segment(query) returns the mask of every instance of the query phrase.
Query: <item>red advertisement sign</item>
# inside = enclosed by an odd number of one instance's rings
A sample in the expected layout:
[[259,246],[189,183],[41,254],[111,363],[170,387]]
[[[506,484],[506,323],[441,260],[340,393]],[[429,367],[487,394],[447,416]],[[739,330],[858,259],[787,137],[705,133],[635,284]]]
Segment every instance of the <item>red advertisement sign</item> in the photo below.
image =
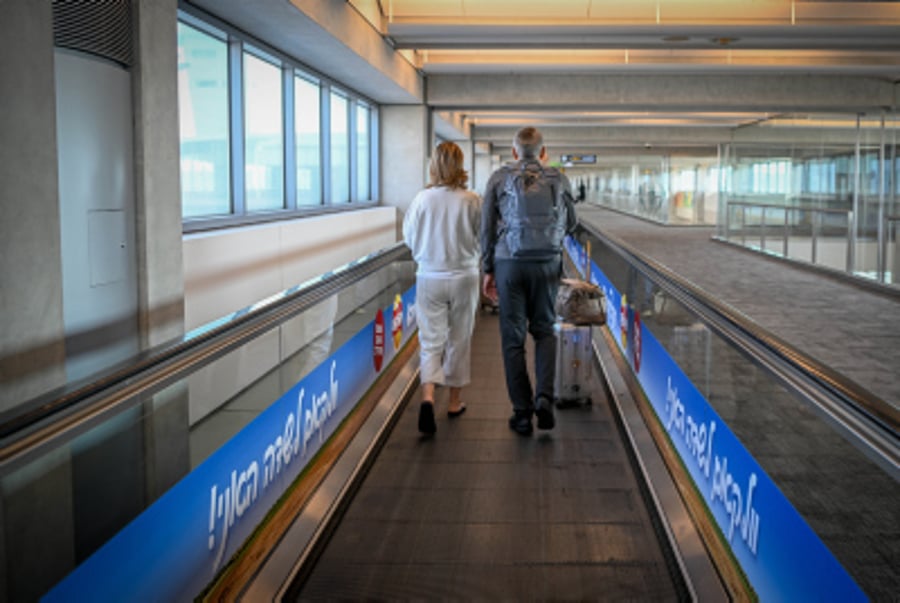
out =
[[376,372],[380,372],[384,357],[385,335],[385,329],[383,313],[379,308],[375,317],[373,332],[373,359]]

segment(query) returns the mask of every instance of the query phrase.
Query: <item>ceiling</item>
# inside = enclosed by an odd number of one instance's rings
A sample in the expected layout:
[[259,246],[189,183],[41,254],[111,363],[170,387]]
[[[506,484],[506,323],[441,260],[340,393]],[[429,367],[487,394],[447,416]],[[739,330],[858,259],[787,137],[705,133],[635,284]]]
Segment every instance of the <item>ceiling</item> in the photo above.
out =
[[[651,80],[657,75],[692,77],[702,76],[787,78],[810,75],[866,77],[895,82],[900,81],[900,3],[763,0],[348,0],[394,47],[402,51],[426,78],[443,76],[522,77],[567,74],[578,76],[635,76]],[[588,110],[584,106],[568,107],[562,102],[544,107],[452,107],[477,134],[527,123],[555,129],[611,127],[654,128],[733,128],[773,118],[773,111],[697,110],[661,104],[651,110]]]
[[[514,132],[524,124],[541,127],[552,153],[642,153],[702,147],[715,154],[718,143],[760,132],[770,139],[819,141],[825,129],[830,139],[853,135],[858,114],[877,127],[884,111],[900,137],[900,2],[765,0],[255,0],[185,0],[384,105],[425,104],[435,110],[435,131],[444,138],[484,143],[476,148],[506,157]],[[753,123],[772,127],[746,128]]]
[[[477,53],[489,49],[516,52],[525,49],[540,50],[547,60],[568,63],[564,58],[573,49],[577,55],[592,55],[598,50],[608,50],[606,64],[612,64],[614,56],[623,60],[627,52],[644,59],[641,64],[670,53],[676,58],[665,63],[718,63],[730,52],[734,57],[747,56],[744,62],[817,63],[812,57],[848,58],[864,64],[881,62],[875,57],[900,50],[900,39],[897,34],[900,23],[900,4],[893,2],[856,2],[765,0],[347,0],[398,47],[423,51],[419,58],[425,72],[445,64],[479,63]],[[527,56],[513,64],[528,65],[538,56]]]

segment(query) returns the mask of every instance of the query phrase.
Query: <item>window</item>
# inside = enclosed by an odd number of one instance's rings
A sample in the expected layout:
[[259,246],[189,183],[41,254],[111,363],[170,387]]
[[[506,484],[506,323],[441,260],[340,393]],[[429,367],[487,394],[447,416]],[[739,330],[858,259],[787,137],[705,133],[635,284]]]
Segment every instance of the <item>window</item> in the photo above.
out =
[[809,189],[810,193],[819,193],[823,192],[822,181],[823,180],[822,173],[822,165],[820,161],[814,160],[810,162]]
[[246,206],[248,212],[263,210],[280,209],[284,207],[284,149],[281,68],[245,52],[244,57],[245,150],[245,178]]
[[321,189],[320,132],[320,85],[300,77],[294,78],[296,168],[297,206],[310,206],[319,205],[322,201]]
[[894,168],[893,177],[894,187],[894,191],[896,195],[900,195],[900,157],[896,157],[894,161]]
[[229,132],[228,55],[226,42],[183,23],[178,23],[178,96],[179,112],[182,213],[185,218],[227,214],[231,212]]
[[370,140],[369,127],[370,109],[367,105],[357,104],[356,127],[356,135],[357,147],[356,151],[357,163],[357,193],[356,197],[357,201],[369,201],[372,197],[371,192],[370,169]]
[[882,167],[878,153],[867,153],[863,155],[861,165],[862,172],[860,181],[862,185],[860,193],[870,195],[877,195],[881,187],[881,171]]
[[281,218],[290,219],[316,210],[323,205],[335,205],[351,209],[356,202],[369,202],[377,196],[377,159],[373,142],[378,130],[378,106],[289,57],[186,2],[178,11],[178,67],[182,206],[185,232]]
[[778,173],[777,178],[777,192],[781,194],[789,194],[789,176],[790,162],[786,160],[777,161],[777,169]]
[[331,172],[331,203],[342,203],[350,201],[350,195],[349,130],[348,126],[349,116],[348,98],[333,90],[330,96]]
[[799,160],[796,164],[792,162],[789,172],[791,176],[789,193],[796,195],[800,195],[807,192],[806,180],[807,172],[805,163]]

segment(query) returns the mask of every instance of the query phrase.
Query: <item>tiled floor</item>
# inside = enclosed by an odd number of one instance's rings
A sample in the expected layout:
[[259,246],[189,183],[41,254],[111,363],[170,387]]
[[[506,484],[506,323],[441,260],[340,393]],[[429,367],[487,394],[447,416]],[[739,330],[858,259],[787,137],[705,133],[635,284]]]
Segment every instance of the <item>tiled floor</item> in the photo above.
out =
[[579,205],[579,218],[624,241],[707,292],[716,299],[738,310],[780,338],[864,387],[886,402],[900,409],[900,303],[897,298],[875,293],[805,268],[712,240],[714,227],[679,227],[663,226],[593,206]]
[[593,406],[556,410],[557,428],[522,438],[506,426],[511,407],[505,392],[496,314],[481,313],[477,325],[473,351],[473,383],[464,393],[468,411],[458,419],[446,416],[446,391],[439,391],[436,416],[439,430],[433,438],[422,439],[417,430],[418,396],[406,408],[300,595],[302,599],[337,599],[582,600],[678,600],[677,594],[604,396],[595,392]]

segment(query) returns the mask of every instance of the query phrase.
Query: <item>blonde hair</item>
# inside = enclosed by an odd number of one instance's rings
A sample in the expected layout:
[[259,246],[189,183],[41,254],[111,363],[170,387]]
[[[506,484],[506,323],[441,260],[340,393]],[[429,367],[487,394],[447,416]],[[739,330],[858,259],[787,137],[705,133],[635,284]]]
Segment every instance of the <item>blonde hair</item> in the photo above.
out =
[[430,182],[428,187],[443,186],[455,189],[465,189],[468,179],[468,174],[463,168],[463,152],[457,144],[446,140],[437,146],[430,160],[429,169]]

